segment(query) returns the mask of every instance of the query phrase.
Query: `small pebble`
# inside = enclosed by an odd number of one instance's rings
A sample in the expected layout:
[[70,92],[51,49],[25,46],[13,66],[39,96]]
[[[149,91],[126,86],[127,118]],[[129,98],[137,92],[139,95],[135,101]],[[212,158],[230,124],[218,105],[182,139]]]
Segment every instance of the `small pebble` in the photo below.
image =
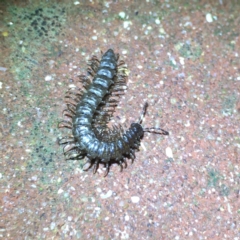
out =
[[167,147],[166,150],[166,156],[169,158],[173,158],[173,156],[172,149],[169,147]]
[[213,22],[213,18],[211,14],[209,13],[207,13],[206,16],[206,21],[210,23]]
[[103,194],[100,194],[100,196],[103,200],[104,199],[111,197],[113,192],[110,190],[105,194],[101,193]]
[[37,176],[32,176],[31,180],[36,181],[37,181]]
[[6,72],[5,71],[8,69],[4,67],[0,67],[0,71]]
[[52,76],[51,75],[47,75],[45,78],[45,81],[49,81],[52,80]]
[[51,222],[50,227],[51,231],[52,230],[55,228],[56,224],[55,222]]
[[161,23],[159,19],[155,19],[155,23],[159,25]]
[[124,19],[126,15],[125,12],[120,12],[119,15],[120,18],[123,19]]
[[134,203],[138,203],[140,200],[141,199],[137,196],[133,196],[132,198],[131,196],[131,201]]
[[186,64],[185,63],[185,59],[183,57],[179,57],[180,63],[182,65]]
[[63,190],[61,188],[58,190],[58,194],[64,193],[63,192]]
[[173,105],[177,103],[177,99],[175,98],[171,98],[170,101],[172,105],[173,103]]
[[123,27],[126,28],[127,28],[131,25],[132,25],[131,21],[124,21],[123,23]]

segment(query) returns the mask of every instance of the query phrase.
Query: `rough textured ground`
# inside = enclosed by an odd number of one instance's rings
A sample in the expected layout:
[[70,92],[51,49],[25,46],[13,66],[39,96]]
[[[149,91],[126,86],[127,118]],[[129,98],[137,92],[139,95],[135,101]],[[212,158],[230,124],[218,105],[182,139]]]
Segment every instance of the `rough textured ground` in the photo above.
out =
[[[0,2],[0,44],[1,48],[0,63],[1,120],[0,129],[1,144],[0,171],[0,239],[151,239],[240,239],[240,52],[240,4],[239,0],[199,1],[166,1],[41,1],[11,1]],[[122,99],[115,114],[115,121],[129,124],[138,118],[144,101],[148,101],[150,106],[144,122],[144,126],[160,126],[170,132],[169,136],[146,134],[135,162],[121,173],[118,166],[112,166],[108,176],[103,179],[103,165],[95,175],[81,170],[84,161],[66,162],[56,139],[65,134],[56,127],[64,107],[64,95],[69,85],[74,84],[79,73],[85,73],[87,68],[86,61],[94,54],[100,56],[100,50],[105,51],[112,47],[128,65],[129,71],[128,90]]]

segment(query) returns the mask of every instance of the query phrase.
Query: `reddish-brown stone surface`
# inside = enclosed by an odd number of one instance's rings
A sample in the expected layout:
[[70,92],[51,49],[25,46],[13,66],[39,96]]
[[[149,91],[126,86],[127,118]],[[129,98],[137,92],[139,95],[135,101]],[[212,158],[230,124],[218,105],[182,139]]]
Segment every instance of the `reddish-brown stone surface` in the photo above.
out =
[[[55,3],[32,1],[24,4],[20,1],[2,1],[0,8],[0,44],[1,48],[0,63],[1,120],[0,127],[1,147],[0,166],[0,238],[5,239],[199,239],[240,239],[240,97],[240,6],[239,1],[150,1],[62,1]],[[138,119],[144,102],[148,101],[150,106],[144,121],[144,126],[160,126],[169,132],[170,136],[145,135],[135,161],[120,173],[118,166],[113,165],[108,176],[103,178],[104,169],[101,165],[95,175],[81,170],[84,161],[66,162],[56,140],[65,134],[57,128],[64,106],[64,95],[68,87],[78,81],[78,73],[86,73],[87,66],[86,61],[94,54],[100,56],[100,50],[105,51],[109,48],[113,48],[128,65],[129,72],[128,89],[121,100],[114,116],[115,121],[128,124]]]

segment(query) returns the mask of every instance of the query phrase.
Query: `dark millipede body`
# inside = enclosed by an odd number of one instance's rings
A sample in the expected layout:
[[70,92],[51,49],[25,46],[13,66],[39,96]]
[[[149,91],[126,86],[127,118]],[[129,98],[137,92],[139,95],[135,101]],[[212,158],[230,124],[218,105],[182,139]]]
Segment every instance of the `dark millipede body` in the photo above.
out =
[[110,49],[102,56],[101,62],[94,55],[89,63],[88,73],[91,77],[81,75],[80,80],[84,88],[82,91],[80,88],[74,89],[69,89],[66,95],[67,108],[63,113],[64,116],[69,118],[69,120],[64,120],[59,123],[59,128],[64,127],[72,130],[72,135],[61,139],[59,143],[64,145],[64,153],[67,159],[81,159],[86,157],[87,161],[83,167],[83,170],[89,170],[94,164],[94,173],[97,171],[99,163],[105,164],[106,168],[105,176],[108,174],[111,163],[118,163],[122,169],[127,167],[127,159],[135,160],[135,153],[139,148],[141,139],[145,132],[151,132],[166,135],[169,133],[159,128],[143,128],[141,124],[148,105],[146,102],[138,122],[132,123],[129,129],[125,131],[121,125],[110,128],[107,126],[119,101],[119,97],[123,94],[124,89],[126,89],[126,67],[123,61],[118,61],[119,56]]

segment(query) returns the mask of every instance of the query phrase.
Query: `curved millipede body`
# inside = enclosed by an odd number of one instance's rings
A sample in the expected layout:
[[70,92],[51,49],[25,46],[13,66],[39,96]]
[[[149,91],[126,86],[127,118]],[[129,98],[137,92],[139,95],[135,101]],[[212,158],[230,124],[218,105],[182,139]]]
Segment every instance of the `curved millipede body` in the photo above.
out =
[[105,164],[106,168],[105,176],[108,174],[111,163],[118,163],[121,168],[126,167],[127,163],[126,159],[135,159],[135,151],[137,151],[140,145],[140,141],[145,132],[153,132],[159,134],[167,135],[169,133],[159,128],[143,128],[141,124],[148,105],[146,102],[138,122],[132,123],[129,129],[125,131],[120,125],[108,129],[108,124],[118,103],[119,99],[126,87],[126,67],[124,61],[118,61],[119,56],[109,49],[102,57],[100,62],[94,55],[89,63],[88,74],[90,77],[82,75],[80,79],[84,89],[69,89],[66,96],[67,109],[62,113],[70,120],[64,120],[59,123],[59,128],[64,127],[72,130],[72,135],[61,139],[59,143],[64,145],[64,153],[67,159],[80,159],[86,157],[87,161],[83,168],[85,171],[94,166],[94,174],[97,170],[99,163]]

